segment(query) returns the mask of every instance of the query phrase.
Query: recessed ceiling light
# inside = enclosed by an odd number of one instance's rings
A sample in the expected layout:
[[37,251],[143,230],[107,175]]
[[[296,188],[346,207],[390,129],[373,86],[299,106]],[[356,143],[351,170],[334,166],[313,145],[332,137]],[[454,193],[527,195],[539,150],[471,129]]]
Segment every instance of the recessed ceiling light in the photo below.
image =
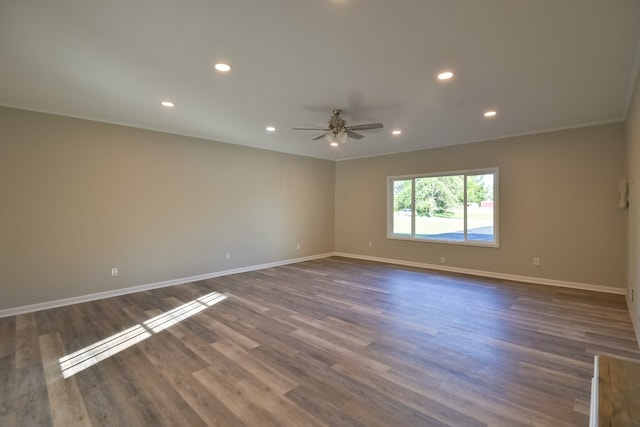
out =
[[450,79],[454,76],[453,72],[449,71],[446,71],[439,74],[438,75],[438,79],[441,80],[446,80]]
[[215,69],[221,72],[226,72],[230,71],[231,67],[231,66],[225,63],[218,63],[214,65],[214,67]]
[[272,126],[268,126],[267,128],[266,126],[266,130],[269,132],[275,132],[276,130],[276,128]]
[[489,110],[484,113],[484,116],[489,118],[494,117],[498,114],[497,113],[495,110]]
[[401,135],[402,133],[402,131],[400,130],[393,130],[392,133],[394,135]]
[[176,105],[173,102],[169,101],[162,101],[161,104],[162,106],[167,107],[173,107]]
[[329,144],[333,147],[337,147],[339,145],[338,142],[334,141]]

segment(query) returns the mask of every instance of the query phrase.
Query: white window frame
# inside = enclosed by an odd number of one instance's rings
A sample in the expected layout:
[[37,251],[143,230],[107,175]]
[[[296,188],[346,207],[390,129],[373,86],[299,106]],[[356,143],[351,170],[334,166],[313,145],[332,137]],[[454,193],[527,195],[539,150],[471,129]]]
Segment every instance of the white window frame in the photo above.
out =
[[[418,242],[439,243],[461,245],[475,246],[499,248],[499,167],[493,167],[491,168],[437,172],[410,175],[392,176],[387,176],[387,239],[404,240]],[[416,237],[415,230],[415,221],[416,217],[415,212],[415,180],[421,178],[452,176],[453,175],[464,175],[464,200],[463,204],[464,212],[463,216],[464,228],[464,240],[458,240],[436,239],[420,237]],[[474,240],[467,240],[467,177],[475,175],[484,175],[487,174],[494,174],[493,191],[493,198],[494,240],[489,242]],[[394,213],[394,181],[400,180],[412,180],[412,196],[411,235],[401,235],[393,233]]]

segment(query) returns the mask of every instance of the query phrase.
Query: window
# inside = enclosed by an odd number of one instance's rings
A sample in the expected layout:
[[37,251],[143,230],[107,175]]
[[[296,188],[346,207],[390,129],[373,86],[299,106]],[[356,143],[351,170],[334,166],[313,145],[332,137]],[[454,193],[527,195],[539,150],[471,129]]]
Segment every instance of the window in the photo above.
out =
[[498,168],[488,169],[395,177],[388,177],[388,238],[498,247]]

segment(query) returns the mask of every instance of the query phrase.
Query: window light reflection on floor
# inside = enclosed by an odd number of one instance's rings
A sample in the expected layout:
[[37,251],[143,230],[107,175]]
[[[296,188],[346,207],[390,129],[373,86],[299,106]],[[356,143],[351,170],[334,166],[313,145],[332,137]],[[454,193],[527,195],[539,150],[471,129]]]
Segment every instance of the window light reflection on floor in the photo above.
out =
[[176,324],[226,299],[226,296],[217,292],[212,292],[164,313],[118,333],[59,359],[60,368],[65,379],[94,365],[150,337],[155,334]]

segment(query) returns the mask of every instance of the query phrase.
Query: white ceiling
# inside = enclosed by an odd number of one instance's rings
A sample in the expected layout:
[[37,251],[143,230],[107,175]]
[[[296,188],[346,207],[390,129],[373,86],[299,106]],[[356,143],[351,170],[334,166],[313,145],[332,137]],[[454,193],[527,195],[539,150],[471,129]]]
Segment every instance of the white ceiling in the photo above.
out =
[[[328,159],[343,159],[469,142],[624,119],[638,64],[638,42],[640,38],[640,0],[225,0],[1,0],[0,5],[0,105],[54,113]],[[293,131],[292,127],[324,127],[333,108],[342,108],[349,125],[383,121],[384,129],[361,132],[367,137],[359,141],[351,140],[333,151],[325,140],[311,141],[319,132]],[[221,74],[211,67],[221,60],[232,65],[231,73]],[[435,77],[441,70],[453,70],[455,78],[441,83]],[[482,117],[487,108],[499,111],[494,120]],[[160,106],[162,99],[176,102],[173,110]],[[390,134],[397,127],[404,132],[399,138]],[[274,134],[264,131],[269,124],[278,128]]]

